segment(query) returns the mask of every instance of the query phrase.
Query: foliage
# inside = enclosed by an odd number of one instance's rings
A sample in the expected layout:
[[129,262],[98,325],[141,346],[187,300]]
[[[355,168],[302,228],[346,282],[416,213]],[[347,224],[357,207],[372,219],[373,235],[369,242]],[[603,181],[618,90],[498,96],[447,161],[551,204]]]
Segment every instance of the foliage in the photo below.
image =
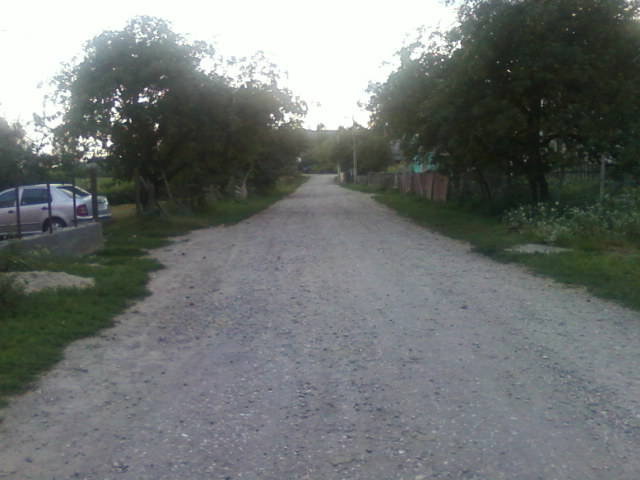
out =
[[387,138],[375,131],[355,125],[349,128],[340,127],[337,131],[317,131],[308,133],[309,139],[308,148],[302,156],[302,164],[304,169],[318,173],[330,173],[335,172],[338,165],[342,171],[350,171],[353,167],[353,152],[355,147],[357,158],[357,166],[359,174],[364,174],[371,172],[385,171],[391,162],[391,154],[389,142]]
[[128,181],[122,181],[110,178],[106,179],[98,178],[98,191],[101,195],[105,195],[108,199],[111,205],[131,204],[135,202],[135,190],[132,182]]
[[57,158],[44,154],[36,154],[33,146],[26,136],[24,128],[18,123],[10,125],[4,118],[0,117],[0,189],[6,188],[20,184],[40,182],[47,177],[51,167],[58,164]]
[[64,105],[64,121],[56,132],[60,148],[86,160],[94,155],[106,158],[112,173],[118,179],[134,182],[139,209],[155,210],[159,194],[194,207],[203,207],[209,191],[223,192],[239,185],[246,195],[247,183],[264,189],[295,162],[300,149],[291,132],[299,127],[299,119],[306,111],[304,104],[287,90],[279,86],[279,75],[274,66],[259,55],[251,59],[233,62],[232,68],[238,72],[236,79],[220,71],[206,71],[202,65],[213,63],[213,47],[201,42],[190,42],[173,31],[168,23],[158,18],[139,17],[130,21],[123,30],[103,32],[87,44],[84,57],[78,64],[67,66],[57,79],[58,98]]
[[306,147],[301,156],[301,163],[300,167],[304,173],[335,173],[336,169],[336,161],[333,157],[334,144],[336,143],[336,136],[337,132],[334,130],[325,130],[321,124],[318,129],[314,131],[307,131]]
[[[483,215],[472,209],[457,205],[431,202],[419,197],[393,192],[380,193],[373,191],[375,199],[427,228],[470,243],[476,251],[501,261],[514,262],[524,265],[541,275],[545,275],[567,284],[587,287],[591,293],[640,310],[640,252],[637,241],[620,249],[620,244],[611,245],[606,238],[595,238],[586,243],[577,238],[572,245],[573,249],[567,252],[551,254],[529,254],[510,252],[507,248],[534,240],[530,232],[514,230],[494,216]],[[638,193],[634,193],[623,202],[636,202]],[[356,186],[361,190],[368,190],[364,187]]]
[[436,203],[416,195],[406,194],[396,191],[384,191],[374,188],[359,185],[351,186],[347,188],[377,194],[373,197],[378,201],[392,208],[402,215],[407,217],[422,225],[454,238],[470,241],[475,247],[485,253],[493,252],[499,252],[507,248],[530,239],[527,234],[510,231],[507,225],[502,223],[493,216],[480,213],[475,208],[449,203]]
[[471,175],[482,187],[488,199],[494,195],[485,176],[494,172],[513,177],[526,177],[533,201],[547,200],[550,196],[546,176],[552,168],[589,161],[598,162],[602,154],[615,159],[629,171],[635,171],[640,105],[636,77],[640,72],[635,53],[640,45],[640,31],[636,18],[637,2],[618,0],[479,0],[463,2],[457,28],[434,35],[426,46],[420,41],[401,50],[399,67],[384,83],[371,86],[370,108],[376,127],[404,140],[406,150],[420,148],[441,153],[439,162],[450,175]]
[[24,132],[19,125],[11,125],[4,119],[0,117],[0,187],[4,187],[13,185],[18,181],[20,166],[24,161],[27,152],[23,145]]
[[640,237],[640,189],[628,189],[617,196],[608,196],[601,201],[587,206],[564,207],[558,203],[524,205],[510,211],[505,215],[504,220],[509,227],[517,230],[530,231],[539,241],[569,245],[582,242],[587,238],[590,243],[611,244],[637,244]]
[[357,137],[357,141],[356,145],[358,158],[358,170],[359,174],[366,174],[370,172],[383,172],[388,168],[391,163],[391,152],[388,138],[375,132],[370,130],[364,130]]

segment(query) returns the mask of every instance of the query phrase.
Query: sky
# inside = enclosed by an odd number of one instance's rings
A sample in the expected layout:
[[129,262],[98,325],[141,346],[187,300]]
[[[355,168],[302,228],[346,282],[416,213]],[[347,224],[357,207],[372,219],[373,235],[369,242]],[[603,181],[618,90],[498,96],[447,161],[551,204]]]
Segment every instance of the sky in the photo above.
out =
[[308,103],[309,111],[304,125],[312,129],[322,122],[328,129],[351,124],[352,119],[366,125],[369,114],[357,105],[367,100],[366,89],[370,81],[384,81],[392,70],[393,55],[403,44],[416,38],[418,27],[425,26],[427,31],[451,24],[455,16],[454,9],[445,6],[443,0],[397,0],[393,1],[331,0],[320,1],[294,0],[208,0],[114,0],[99,2],[91,0],[15,0],[4,3],[0,20],[0,58],[3,66],[0,78],[0,115],[10,121],[30,122],[33,113],[43,113],[43,98],[52,77],[60,70],[62,63],[81,57],[84,43],[103,31],[123,29],[129,19],[139,15],[157,16],[169,21],[175,31],[193,40],[203,40],[214,44],[218,53],[226,57],[243,57],[261,51],[287,75],[283,84]]

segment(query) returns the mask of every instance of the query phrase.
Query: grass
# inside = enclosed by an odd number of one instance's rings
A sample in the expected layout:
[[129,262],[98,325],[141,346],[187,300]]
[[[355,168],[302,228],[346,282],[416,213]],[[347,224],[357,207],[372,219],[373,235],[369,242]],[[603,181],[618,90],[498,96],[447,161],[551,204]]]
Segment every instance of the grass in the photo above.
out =
[[567,284],[586,287],[592,294],[640,311],[640,251],[636,248],[627,245],[623,248],[613,248],[607,243],[595,243],[591,239],[577,238],[572,244],[566,245],[573,250],[564,253],[546,254],[526,254],[507,252],[506,249],[515,245],[532,242],[533,238],[529,235],[509,230],[497,217],[480,213],[476,210],[452,204],[435,203],[415,196],[361,186],[346,186],[350,189],[375,194],[374,198],[417,223],[450,237],[467,241],[479,252],[503,262],[515,262],[526,266],[534,272]]
[[586,287],[590,293],[640,311],[640,254],[589,250],[574,250],[566,253],[550,255],[518,255],[515,260],[527,266],[537,273],[548,276],[567,284]]
[[98,266],[92,266],[80,260],[69,262],[61,260],[44,261],[37,259],[29,262],[34,268],[65,272],[77,275],[93,277],[96,283],[94,288],[82,290],[77,289],[51,290],[27,295],[28,301],[19,302],[0,322],[0,402],[4,402],[8,395],[22,391],[44,370],[61,359],[64,347],[74,340],[91,335],[104,328],[112,325],[113,317],[125,309],[131,300],[142,297],[147,293],[145,285],[150,271],[160,268],[159,264],[151,259],[128,257],[106,264],[97,259],[92,259]]
[[131,205],[122,205],[113,207],[113,214],[114,220],[105,227],[105,234],[106,248],[102,251],[103,256],[138,253],[144,249],[158,248],[168,243],[170,237],[180,235],[195,229],[225,224],[233,224],[265,209],[278,200],[292,192],[305,180],[302,178],[280,186],[269,194],[250,197],[245,200],[236,200],[230,199],[218,201],[215,206],[205,212],[195,213],[191,212],[171,213],[167,215],[155,214],[139,217],[135,216],[135,207]]
[[4,406],[11,395],[26,391],[39,376],[62,358],[64,348],[74,340],[93,335],[103,329],[113,325],[113,319],[135,300],[148,294],[146,286],[151,272],[163,268],[158,262],[146,256],[146,250],[167,244],[172,236],[183,234],[191,230],[215,225],[236,223],[264,209],[296,189],[305,179],[297,179],[281,186],[268,195],[252,197],[244,201],[225,200],[218,203],[215,208],[205,213],[161,216],[136,217],[134,206],[124,205],[113,208],[114,219],[105,225],[105,248],[96,254],[82,258],[55,258],[47,254],[24,255],[14,250],[0,252],[0,271],[17,271],[38,270],[63,271],[72,274],[95,278],[96,287],[84,289],[47,290],[27,295],[6,286],[7,282],[0,277],[0,373],[0,407]]
[[367,193],[374,193],[375,199],[397,211],[401,215],[407,217],[419,224],[437,231],[450,237],[470,242],[476,250],[488,254],[498,254],[505,249],[532,240],[528,236],[509,231],[507,227],[495,218],[489,215],[479,214],[476,210],[455,205],[432,202],[414,195],[409,195],[362,186],[356,186],[346,185],[350,189]]

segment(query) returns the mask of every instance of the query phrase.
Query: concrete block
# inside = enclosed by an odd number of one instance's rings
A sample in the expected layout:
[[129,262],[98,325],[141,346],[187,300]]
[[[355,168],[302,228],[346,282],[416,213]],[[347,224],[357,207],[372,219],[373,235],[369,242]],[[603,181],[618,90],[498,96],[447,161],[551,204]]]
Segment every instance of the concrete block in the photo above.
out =
[[83,225],[60,229],[51,234],[47,233],[25,237],[19,240],[12,240],[0,242],[0,248],[11,246],[17,248],[22,251],[32,251],[45,249],[56,255],[65,256],[80,256],[90,254],[96,252],[104,246],[104,242],[102,228],[102,223],[92,223]]

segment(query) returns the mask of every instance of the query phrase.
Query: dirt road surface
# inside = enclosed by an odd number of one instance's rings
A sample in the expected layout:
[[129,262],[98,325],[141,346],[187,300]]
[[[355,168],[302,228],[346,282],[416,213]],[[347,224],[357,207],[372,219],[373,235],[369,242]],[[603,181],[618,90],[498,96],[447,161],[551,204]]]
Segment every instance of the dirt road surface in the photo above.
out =
[[5,420],[0,426],[0,479],[199,480],[339,480],[423,480],[446,479],[483,480],[639,480],[640,472],[640,315],[530,274],[516,266],[499,264],[469,251],[468,246],[419,228],[362,194],[341,189],[327,176],[315,176],[292,196],[247,221],[234,226],[197,231],[154,253],[168,268],[155,274],[150,286],[153,294],[118,318],[117,326],[69,347],[65,358],[33,391],[17,399],[3,413]]

